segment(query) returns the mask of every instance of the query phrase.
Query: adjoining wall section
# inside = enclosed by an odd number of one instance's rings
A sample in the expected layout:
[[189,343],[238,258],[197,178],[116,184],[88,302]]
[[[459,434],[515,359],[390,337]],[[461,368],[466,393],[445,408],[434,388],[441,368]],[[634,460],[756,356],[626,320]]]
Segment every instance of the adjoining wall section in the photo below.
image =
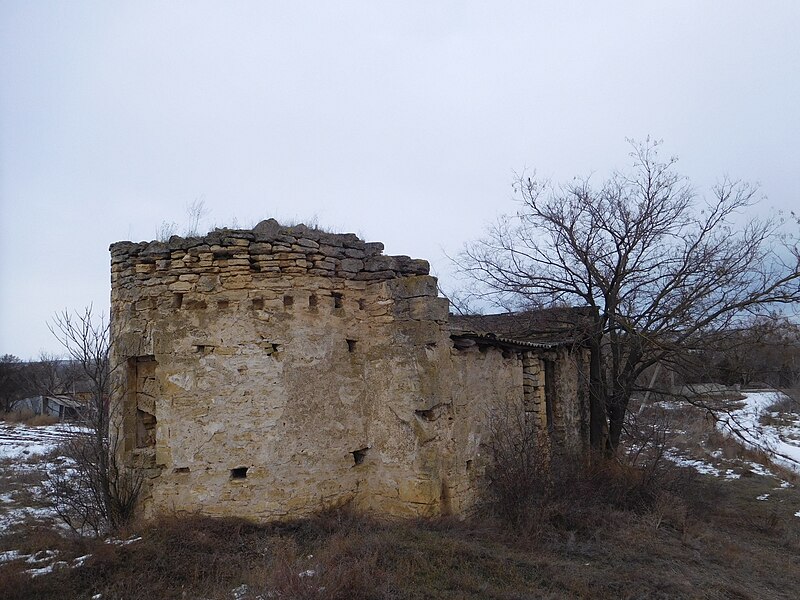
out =
[[121,393],[112,399],[113,433],[119,436],[119,457],[147,477],[142,507],[145,514],[187,512],[271,519],[302,515],[342,502],[395,515],[432,515],[463,511],[473,503],[483,483],[488,459],[485,449],[489,415],[501,405],[522,406],[525,354],[494,348],[455,349],[448,328],[448,301],[437,297],[436,280],[428,275],[428,262],[401,256],[383,256],[381,243],[365,243],[352,234],[330,234],[302,227],[286,228],[269,219],[252,230],[217,230],[202,238],[173,238],[166,242],[112,244],[112,324],[114,373]]

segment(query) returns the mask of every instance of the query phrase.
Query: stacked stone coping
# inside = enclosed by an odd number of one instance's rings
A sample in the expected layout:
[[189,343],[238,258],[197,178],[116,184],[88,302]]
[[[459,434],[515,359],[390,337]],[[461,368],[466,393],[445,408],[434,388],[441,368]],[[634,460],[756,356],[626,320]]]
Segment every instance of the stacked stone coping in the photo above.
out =
[[406,256],[387,256],[382,254],[384,247],[381,242],[365,242],[352,233],[334,234],[300,225],[289,227],[282,226],[274,218],[259,222],[252,230],[217,229],[202,237],[188,237],[172,236],[168,242],[154,241],[137,243],[125,241],[110,245],[113,283],[121,283],[119,276],[132,269],[137,278],[147,278],[156,271],[174,274],[196,273],[249,274],[269,278],[280,278],[300,276],[319,276],[369,282],[429,274],[429,265],[427,261]]

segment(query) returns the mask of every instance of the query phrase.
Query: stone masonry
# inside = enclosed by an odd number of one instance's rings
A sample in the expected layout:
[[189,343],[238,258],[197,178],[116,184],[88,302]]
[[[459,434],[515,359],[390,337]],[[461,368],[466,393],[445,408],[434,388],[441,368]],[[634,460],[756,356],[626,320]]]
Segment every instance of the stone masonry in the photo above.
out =
[[382,254],[383,244],[364,242],[352,234],[331,234],[301,226],[284,228],[271,218],[250,230],[216,230],[201,238],[172,238],[167,242],[120,242],[112,245],[112,361],[115,384],[111,402],[112,434],[117,438],[119,459],[146,477],[141,507],[145,517],[163,512],[245,516],[263,521],[300,516],[349,501],[361,509],[401,516],[464,513],[482,492],[490,457],[487,448],[491,416],[520,409],[540,424],[544,452],[581,453],[586,447],[585,366],[580,349],[559,343],[533,344],[452,328],[447,299],[437,297],[437,286],[426,261]]

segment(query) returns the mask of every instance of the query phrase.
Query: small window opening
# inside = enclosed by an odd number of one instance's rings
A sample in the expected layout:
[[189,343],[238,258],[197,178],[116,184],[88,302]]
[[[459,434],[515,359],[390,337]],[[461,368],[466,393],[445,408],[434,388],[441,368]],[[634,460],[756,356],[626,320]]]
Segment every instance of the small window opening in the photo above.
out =
[[293,296],[289,295],[285,295],[283,298],[283,303],[284,307],[288,308],[292,306],[293,306],[294,300]]
[[179,309],[182,307],[183,299],[183,294],[179,293],[175,293],[177,294],[174,294],[174,308]]
[[176,473],[189,473],[190,471],[189,467],[176,467],[173,472]]
[[437,418],[436,412],[432,407],[431,409],[421,410],[415,410],[416,416],[421,419],[430,422],[435,421]]
[[348,352],[353,353],[355,350],[357,342],[357,340],[347,339]]
[[316,308],[318,304],[318,299],[316,295],[313,294],[309,296],[308,302],[308,306],[311,308]]
[[221,300],[217,302],[217,308],[220,310],[224,310],[228,309],[229,305],[229,301],[225,300]]
[[264,300],[261,298],[254,298],[252,301],[252,308],[255,310],[263,310],[264,306]]
[[359,299],[358,302],[358,306],[359,310],[365,310],[366,306],[366,301],[363,299]]
[[334,308],[342,308],[343,306],[343,294],[335,292],[334,293],[333,291],[332,296],[334,300]]
[[469,472],[472,470],[472,460],[467,460],[466,463],[466,471]]
[[351,453],[354,459],[354,464],[355,466],[359,465],[363,463],[367,453],[370,447],[365,447],[360,449],[352,451]]
[[248,467],[238,467],[230,470],[231,475],[231,479],[245,479],[247,476]]
[[186,308],[193,310],[203,310],[207,308],[207,304],[206,304],[205,300],[199,299],[194,299],[196,300],[191,300],[186,304]]

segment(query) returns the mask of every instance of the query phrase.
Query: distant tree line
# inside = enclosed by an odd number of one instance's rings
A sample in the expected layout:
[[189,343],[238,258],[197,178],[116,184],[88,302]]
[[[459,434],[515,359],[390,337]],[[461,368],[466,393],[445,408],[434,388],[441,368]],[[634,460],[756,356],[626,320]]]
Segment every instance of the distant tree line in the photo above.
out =
[[24,361],[11,353],[0,356],[0,412],[7,413],[15,411],[22,400],[36,396],[70,394],[83,383],[84,377],[78,364],[73,360],[46,354],[42,354],[36,361]]

